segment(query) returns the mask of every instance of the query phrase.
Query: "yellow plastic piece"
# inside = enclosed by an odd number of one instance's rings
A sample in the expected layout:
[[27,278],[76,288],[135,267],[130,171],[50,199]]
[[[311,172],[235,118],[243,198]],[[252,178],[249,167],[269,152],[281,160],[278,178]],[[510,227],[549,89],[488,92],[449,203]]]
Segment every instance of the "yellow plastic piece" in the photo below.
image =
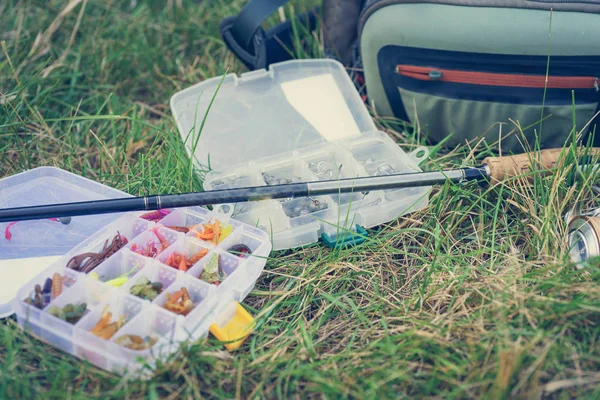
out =
[[218,243],[221,243],[225,238],[231,234],[233,229],[231,225],[226,225],[226,226],[221,228],[221,232],[218,241]]
[[128,277],[119,277],[112,280],[105,282],[105,284],[115,287],[119,287],[123,285],[128,281]]
[[211,324],[210,331],[218,340],[225,342],[224,345],[227,349],[231,351],[239,349],[243,342],[250,334],[254,327],[255,323],[254,318],[236,301],[236,312],[232,319],[225,325],[221,327],[215,323]]
[[[139,268],[135,268],[111,280],[105,282],[105,284],[115,287],[119,287],[125,284],[128,280],[130,275],[132,275],[139,270]],[[99,279],[97,275],[93,278],[95,279]]]

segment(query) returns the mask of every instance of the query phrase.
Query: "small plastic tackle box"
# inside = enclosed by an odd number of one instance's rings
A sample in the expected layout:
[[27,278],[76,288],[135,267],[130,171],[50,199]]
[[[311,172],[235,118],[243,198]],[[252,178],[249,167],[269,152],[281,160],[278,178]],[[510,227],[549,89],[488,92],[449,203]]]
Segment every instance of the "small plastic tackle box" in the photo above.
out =
[[[419,147],[407,154],[386,133],[378,131],[370,115],[343,66],[335,60],[314,60],[294,60],[271,65],[269,69],[249,72],[241,75],[229,74],[207,80],[176,93],[171,99],[171,109],[188,152],[200,169],[206,170],[204,189],[209,190],[338,179],[422,171],[418,165],[429,155],[427,147]],[[217,209],[227,215],[268,232],[275,251],[318,242],[320,238],[328,245],[333,246],[364,241],[367,229],[427,206],[430,187],[419,187],[361,193],[350,193],[327,195],[309,198],[270,199],[252,202],[218,205]]]
[[[19,324],[43,341],[103,369],[132,377],[150,377],[155,364],[176,352],[182,342],[207,337],[209,330],[230,349],[238,348],[253,328],[253,318],[240,304],[251,290],[262,271],[271,250],[271,244],[265,232],[205,208],[193,207],[161,211],[112,214],[94,221],[91,217],[73,217],[69,226],[54,222],[56,229],[75,238],[72,231],[80,229],[80,222],[85,219],[95,230],[18,289],[12,304]],[[54,177],[42,177],[56,184],[53,189],[81,186],[80,194],[70,197],[70,201],[129,196],[119,191],[105,191],[97,182],[86,192],[83,186],[93,184],[89,180],[54,169]],[[13,206],[3,195],[0,199],[2,207]],[[34,221],[22,221],[23,228]],[[14,240],[22,232],[14,231]],[[67,201],[64,196],[54,201]],[[35,170],[21,174],[36,174]]]

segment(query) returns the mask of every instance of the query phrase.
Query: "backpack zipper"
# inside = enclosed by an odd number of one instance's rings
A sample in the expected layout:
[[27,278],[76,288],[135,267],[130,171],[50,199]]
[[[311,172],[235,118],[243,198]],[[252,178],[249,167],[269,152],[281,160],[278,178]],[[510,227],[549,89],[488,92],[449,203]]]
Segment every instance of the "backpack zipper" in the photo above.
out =
[[437,81],[478,85],[532,88],[575,89],[591,89],[600,90],[597,77],[589,76],[553,76],[517,74],[495,73],[479,72],[443,69],[405,65],[399,65],[395,68],[397,74],[415,79],[426,81]]

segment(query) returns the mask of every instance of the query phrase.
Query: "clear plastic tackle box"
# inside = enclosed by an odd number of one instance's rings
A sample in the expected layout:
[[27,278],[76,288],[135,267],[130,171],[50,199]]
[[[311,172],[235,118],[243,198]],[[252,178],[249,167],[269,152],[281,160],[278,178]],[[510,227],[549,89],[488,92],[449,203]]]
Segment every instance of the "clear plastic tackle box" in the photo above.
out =
[[[3,279],[0,280],[0,319],[13,314],[13,301],[19,287],[42,271],[50,264],[97,231],[119,217],[118,213],[75,217],[67,225],[49,219],[26,221],[15,223],[0,223],[0,270]],[[0,179],[0,208],[31,206],[54,203],[99,200],[115,198],[131,197],[131,195],[86,178],[55,167],[39,167]]]
[[[370,115],[343,66],[335,60],[294,60],[271,65],[269,69],[249,72],[241,75],[229,74],[207,80],[176,93],[171,99],[171,109],[188,152],[199,168],[207,171],[203,189],[209,190],[338,179],[422,171],[418,165],[429,155],[427,147],[419,147],[407,154],[384,132],[378,131]],[[364,229],[376,226],[427,206],[430,186],[392,190],[325,195],[312,198],[273,199],[242,203],[218,205],[217,209],[233,218],[266,231],[271,239],[274,251],[314,243],[321,239],[330,245],[341,244],[367,233]]]
[[[147,213],[143,212],[111,214],[101,216],[73,217],[68,225],[50,221],[22,221],[14,225],[9,247],[6,242],[0,251],[6,262],[3,268],[19,267],[20,271],[13,271],[13,284],[27,275],[22,272],[42,256],[56,255],[56,260],[24,283],[19,284],[11,302],[3,305],[12,309],[4,314],[15,313],[19,325],[40,339],[67,353],[88,361],[99,368],[133,377],[149,377],[157,361],[164,359],[178,350],[182,342],[206,337],[209,331],[235,349],[252,329],[253,319],[240,304],[254,286],[263,269],[272,247],[266,232],[201,207],[191,207]],[[16,206],[15,201],[23,194],[22,201],[28,205],[122,197],[129,195],[55,168],[40,168],[0,180],[0,187],[7,190],[0,194],[0,204],[3,208]],[[32,235],[37,222],[39,239],[50,241],[50,245],[39,251],[25,235]],[[67,252],[51,236],[55,231],[72,245]],[[30,197],[43,191],[59,192],[55,198]]]

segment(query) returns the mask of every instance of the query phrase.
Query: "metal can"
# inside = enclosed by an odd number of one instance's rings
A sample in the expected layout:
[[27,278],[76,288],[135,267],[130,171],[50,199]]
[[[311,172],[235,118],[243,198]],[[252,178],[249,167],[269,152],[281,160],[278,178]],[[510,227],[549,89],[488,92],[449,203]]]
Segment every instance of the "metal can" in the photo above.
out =
[[568,241],[571,259],[580,267],[591,258],[600,256],[600,216],[592,215],[576,215],[569,219],[568,226]]

